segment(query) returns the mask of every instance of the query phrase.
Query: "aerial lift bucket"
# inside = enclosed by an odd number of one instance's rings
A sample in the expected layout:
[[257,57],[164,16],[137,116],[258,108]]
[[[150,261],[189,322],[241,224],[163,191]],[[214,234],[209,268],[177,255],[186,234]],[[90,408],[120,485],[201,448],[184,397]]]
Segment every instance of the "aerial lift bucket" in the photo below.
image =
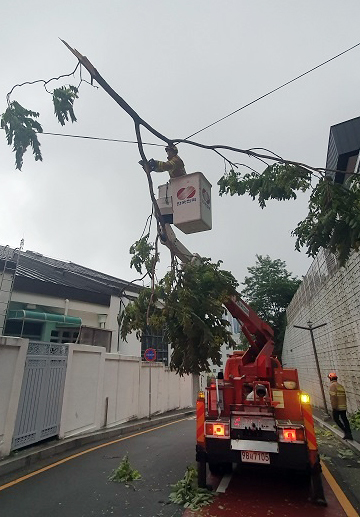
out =
[[211,185],[200,171],[179,177],[170,179],[168,183],[159,186],[159,193],[157,201],[161,213],[164,217],[166,222],[172,223],[185,234],[190,234],[212,229],[211,198]]

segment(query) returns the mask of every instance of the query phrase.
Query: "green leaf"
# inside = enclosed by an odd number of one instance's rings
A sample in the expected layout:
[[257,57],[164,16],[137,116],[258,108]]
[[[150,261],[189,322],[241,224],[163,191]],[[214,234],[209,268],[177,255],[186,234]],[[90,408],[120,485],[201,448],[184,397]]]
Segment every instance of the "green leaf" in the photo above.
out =
[[195,467],[189,466],[186,471],[183,479],[179,481],[174,485],[171,485],[172,491],[169,496],[170,501],[176,503],[192,510],[198,510],[202,507],[211,503],[215,496],[213,493],[205,489],[198,488],[197,483],[197,471]]
[[336,255],[341,267],[345,264],[353,250],[358,251],[360,243],[360,179],[358,174],[351,175],[345,186],[335,183],[327,176],[320,179],[316,185],[312,186],[310,172],[300,166],[285,164],[275,164],[266,168],[261,175],[255,172],[242,174],[232,170],[219,180],[220,194],[241,195],[250,195],[253,200],[257,199],[262,209],[270,199],[279,200],[296,199],[299,192],[311,191],[307,216],[297,226],[291,234],[296,237],[295,249],[299,251],[305,246],[308,256],[315,257],[321,248],[325,248]]
[[345,264],[349,257],[351,252],[359,248],[360,208],[360,192],[358,187],[359,179],[354,176],[350,182],[350,189],[338,184],[334,184],[327,178],[321,179],[312,191],[309,202],[309,212],[305,219],[299,223],[293,234],[296,238],[296,249],[306,246],[308,255],[314,257],[322,247],[335,254],[341,267]]
[[236,294],[237,282],[231,273],[220,269],[221,262],[213,263],[208,259],[202,258],[197,264],[191,263],[184,265],[177,270],[168,272],[162,280],[153,289],[142,289],[137,299],[127,305],[120,317],[120,330],[122,339],[126,339],[127,334],[135,331],[138,337],[149,331],[146,324],[150,325],[151,331],[159,334],[164,333],[164,339],[171,343],[172,351],[170,367],[181,375],[193,373],[198,374],[203,371],[209,371],[209,359],[215,364],[220,364],[221,357],[220,348],[223,343],[233,344],[229,323],[223,316],[224,310],[223,304],[228,297]]
[[267,167],[263,173],[259,174],[255,172],[247,173],[243,175],[232,170],[218,181],[220,195],[226,194],[235,195],[241,195],[248,194],[254,201],[256,198],[263,209],[269,199],[286,200],[297,198],[297,191],[306,191],[311,185],[311,177],[309,171],[298,166],[286,164],[275,164]]
[[77,120],[74,113],[73,107],[74,101],[78,96],[78,90],[75,86],[69,85],[68,87],[64,86],[58,88],[53,91],[53,98],[54,112],[58,120],[63,127],[67,121],[71,120],[71,122],[76,122]]
[[13,101],[9,105],[7,109],[1,116],[1,128],[5,130],[8,145],[12,145],[15,153],[15,161],[16,169],[21,170],[23,163],[23,156],[29,146],[31,146],[35,160],[36,161],[42,161],[42,157],[40,149],[40,144],[37,137],[37,133],[42,133],[43,131],[41,125],[35,119],[39,117],[39,113],[28,110],[21,106],[17,101]]
[[122,460],[118,468],[113,471],[109,478],[110,481],[119,482],[129,483],[130,482],[141,478],[141,474],[137,470],[133,469],[130,465],[129,459],[127,455],[125,455]]
[[145,267],[146,272],[151,275],[153,271],[155,263],[158,261],[158,256],[154,254],[155,249],[154,245],[148,242],[149,233],[134,243],[130,248],[130,254],[133,255],[130,264],[130,268],[134,267],[138,273],[142,274],[143,267]]
[[273,260],[268,256],[256,255],[257,260],[255,266],[248,267],[249,276],[246,276],[243,283],[242,295],[244,298],[261,318],[270,324],[274,331],[274,335],[275,353],[280,356],[286,324],[286,309],[302,281],[294,276],[286,270],[286,263],[278,259]]

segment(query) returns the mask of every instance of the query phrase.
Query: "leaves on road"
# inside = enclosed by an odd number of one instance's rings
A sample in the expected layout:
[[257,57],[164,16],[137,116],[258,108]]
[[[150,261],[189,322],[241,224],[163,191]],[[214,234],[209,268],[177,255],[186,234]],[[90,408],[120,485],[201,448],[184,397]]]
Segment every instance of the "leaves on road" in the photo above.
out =
[[125,455],[122,460],[118,468],[113,471],[109,478],[110,481],[119,482],[129,483],[130,482],[141,478],[141,474],[137,470],[132,468],[130,465],[129,459],[127,455]]
[[179,481],[174,485],[170,485],[174,491],[170,493],[169,500],[191,510],[198,510],[202,507],[211,503],[215,495],[206,489],[198,488],[197,481],[197,471],[195,467],[191,466],[186,468],[187,469],[183,479]]

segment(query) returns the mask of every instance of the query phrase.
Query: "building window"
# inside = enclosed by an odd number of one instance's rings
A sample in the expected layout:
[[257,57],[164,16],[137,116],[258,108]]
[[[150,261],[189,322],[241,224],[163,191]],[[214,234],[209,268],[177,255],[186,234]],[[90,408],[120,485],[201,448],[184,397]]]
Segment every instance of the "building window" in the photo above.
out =
[[41,341],[42,331],[43,327],[43,323],[22,320],[7,320],[4,335],[7,336],[13,336],[27,338],[31,340],[37,341]]
[[57,343],[76,343],[79,332],[79,331],[78,327],[77,329],[61,329],[53,330],[51,331],[51,335],[50,342]]
[[111,343],[112,331],[107,330],[98,328],[94,328],[85,326],[80,327],[80,335],[78,339],[78,344],[84,344],[94,346],[101,346],[105,348],[107,352],[111,352]]
[[149,348],[154,348],[156,351],[156,362],[163,362],[167,367],[169,363],[168,350],[168,343],[163,332],[161,335],[151,331],[151,328],[142,333],[141,344],[141,357],[144,362],[144,355],[145,351]]

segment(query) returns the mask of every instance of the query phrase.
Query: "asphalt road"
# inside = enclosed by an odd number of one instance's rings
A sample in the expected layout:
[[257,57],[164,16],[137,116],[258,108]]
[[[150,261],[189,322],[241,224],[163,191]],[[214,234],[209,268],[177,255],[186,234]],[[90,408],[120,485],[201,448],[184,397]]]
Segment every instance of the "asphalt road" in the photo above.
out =
[[[238,517],[347,517],[328,484],[324,481],[325,495],[328,503],[327,507],[316,506],[308,501],[309,487],[307,480],[303,476],[290,471],[289,472],[279,471],[270,472],[266,469],[254,466],[254,467],[237,468],[232,474],[231,479],[225,493],[219,493],[211,505],[202,509],[197,513],[197,517],[223,517],[227,516]],[[190,512],[185,512],[184,517],[192,517]]]
[[[136,517],[174,517],[182,515],[183,509],[169,501],[170,486],[183,478],[187,466],[195,462],[195,419],[186,419],[123,438],[116,443],[102,447],[81,455],[0,491],[0,517],[98,517],[107,516]],[[130,465],[141,473],[141,479],[133,482],[131,486],[109,481],[108,479],[113,470],[117,468],[125,454],[128,454]],[[22,476],[18,473],[17,479]]]
[[[170,486],[183,478],[187,466],[195,463],[195,421],[193,417],[184,419],[121,438],[114,443],[105,442],[94,447],[77,451],[72,456],[56,457],[53,464],[39,464],[29,478],[21,479],[29,473],[19,473],[6,480],[1,480],[0,491],[0,517],[100,517],[104,516],[139,517],[177,517],[195,515],[169,502]],[[208,475],[208,483],[212,485],[215,495],[213,504],[196,513],[197,516],[268,517],[343,517],[357,514],[345,512],[335,496],[330,485],[323,479],[328,508],[316,507],[308,502],[309,488],[307,480],[301,475],[291,472],[277,472],[254,465],[235,469],[228,479]],[[354,507],[357,508],[359,479],[359,458],[351,455],[343,444],[329,434],[320,431],[318,437],[323,460],[342,481],[343,488]],[[141,473],[141,479],[127,486],[109,481],[109,476],[120,463],[125,454],[129,455],[130,465]],[[223,493],[215,493],[222,486]]]

